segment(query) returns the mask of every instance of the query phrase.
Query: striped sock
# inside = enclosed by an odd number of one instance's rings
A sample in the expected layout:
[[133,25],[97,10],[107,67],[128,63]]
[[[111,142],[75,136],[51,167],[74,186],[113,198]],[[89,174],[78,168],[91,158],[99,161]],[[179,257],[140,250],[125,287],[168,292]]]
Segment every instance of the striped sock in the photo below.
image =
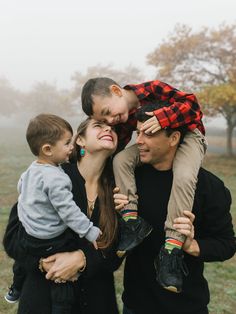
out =
[[137,211],[138,210],[132,209],[123,209],[125,210],[121,210],[120,213],[122,217],[125,221],[128,221],[130,219],[137,219],[138,214]]
[[181,249],[183,245],[183,242],[180,241],[173,238],[169,238],[169,237],[165,239],[165,249],[167,249],[170,254],[171,252],[174,248]]

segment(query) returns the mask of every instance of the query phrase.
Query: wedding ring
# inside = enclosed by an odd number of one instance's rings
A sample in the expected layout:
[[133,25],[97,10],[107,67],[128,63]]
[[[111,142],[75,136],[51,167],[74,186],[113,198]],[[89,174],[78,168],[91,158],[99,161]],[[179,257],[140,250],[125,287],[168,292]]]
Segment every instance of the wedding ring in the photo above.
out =
[[56,278],[54,282],[57,283],[66,283],[66,280],[60,279],[62,278],[57,278],[57,280]]
[[61,282],[59,278],[57,278],[53,281],[56,283],[60,283]]

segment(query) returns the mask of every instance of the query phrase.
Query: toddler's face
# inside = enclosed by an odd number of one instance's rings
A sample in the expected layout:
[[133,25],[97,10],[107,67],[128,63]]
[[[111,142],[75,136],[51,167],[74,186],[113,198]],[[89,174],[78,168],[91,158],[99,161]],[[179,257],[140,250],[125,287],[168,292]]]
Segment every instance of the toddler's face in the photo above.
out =
[[72,152],[73,148],[72,139],[72,135],[69,131],[65,130],[65,132],[61,138],[61,139],[57,141],[55,145],[52,146],[52,162],[56,164],[58,164],[69,161],[69,157]]

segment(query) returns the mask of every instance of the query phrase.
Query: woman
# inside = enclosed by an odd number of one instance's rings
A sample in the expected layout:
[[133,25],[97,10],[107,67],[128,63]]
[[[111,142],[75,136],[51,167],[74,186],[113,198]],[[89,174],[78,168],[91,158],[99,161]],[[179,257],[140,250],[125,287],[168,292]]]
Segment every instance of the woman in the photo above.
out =
[[[117,147],[117,135],[110,126],[92,119],[87,119],[79,126],[75,140],[75,152],[76,162],[64,165],[64,170],[71,179],[73,187],[72,192],[76,203],[103,232],[98,242],[99,250],[95,250],[85,239],[79,239],[78,250],[74,252],[58,253],[40,262],[29,256],[25,256],[25,252],[21,251],[17,243],[16,211],[12,210],[4,241],[4,245],[8,254],[22,263],[27,269],[27,274],[23,286],[18,310],[18,314],[51,314],[49,280],[56,280],[58,283],[72,279],[76,296],[73,306],[73,314],[114,314],[118,312],[115,295],[113,272],[122,263],[116,254],[116,245],[118,234],[118,219],[114,208],[112,192],[112,184],[113,180],[110,157]],[[38,268],[48,271],[47,275],[41,272]],[[78,278],[78,271],[80,275],[77,281],[73,281]]]

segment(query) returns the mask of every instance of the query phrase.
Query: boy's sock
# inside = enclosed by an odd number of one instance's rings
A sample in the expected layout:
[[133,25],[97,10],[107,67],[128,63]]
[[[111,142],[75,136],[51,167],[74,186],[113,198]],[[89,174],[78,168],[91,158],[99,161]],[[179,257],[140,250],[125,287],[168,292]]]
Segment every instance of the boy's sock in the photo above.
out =
[[183,245],[183,242],[180,241],[173,238],[167,237],[165,240],[165,244],[164,246],[166,250],[170,253],[171,253],[171,252],[174,248],[181,249]]
[[126,208],[122,210],[121,209],[120,213],[122,217],[125,221],[128,221],[130,219],[137,219],[138,214],[137,211],[138,210],[132,209],[126,209]]

